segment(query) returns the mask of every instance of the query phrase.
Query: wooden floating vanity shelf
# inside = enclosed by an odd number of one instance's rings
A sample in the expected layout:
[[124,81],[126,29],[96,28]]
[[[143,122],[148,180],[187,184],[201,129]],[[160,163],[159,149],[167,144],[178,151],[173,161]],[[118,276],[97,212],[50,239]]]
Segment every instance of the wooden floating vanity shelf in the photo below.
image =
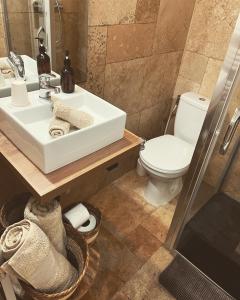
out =
[[125,131],[124,137],[120,140],[83,158],[57,170],[49,174],[44,174],[3,134],[0,131],[0,154],[7,164],[21,180],[29,191],[36,197],[44,201],[49,201],[55,197],[67,193],[78,184],[81,178],[85,175],[90,173],[99,168],[103,168],[110,171],[117,166],[117,159],[132,152],[136,156],[142,141],[141,138],[126,130]]

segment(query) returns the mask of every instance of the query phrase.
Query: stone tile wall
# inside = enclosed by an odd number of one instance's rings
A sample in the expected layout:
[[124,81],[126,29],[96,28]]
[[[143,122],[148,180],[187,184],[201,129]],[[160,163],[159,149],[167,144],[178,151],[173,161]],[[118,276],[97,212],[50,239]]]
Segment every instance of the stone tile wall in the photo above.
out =
[[178,74],[180,64],[195,1],[194,0],[89,0],[89,31],[88,60],[88,80],[83,86],[87,89],[126,111],[128,115],[127,122],[127,128],[140,136],[151,138],[162,134],[164,129],[171,105],[173,92]]
[[221,67],[238,14],[240,10],[240,2],[237,0],[196,0],[196,2],[190,27],[181,65],[175,89],[174,95],[176,96],[187,91],[194,91],[206,97],[211,98],[218,76]]

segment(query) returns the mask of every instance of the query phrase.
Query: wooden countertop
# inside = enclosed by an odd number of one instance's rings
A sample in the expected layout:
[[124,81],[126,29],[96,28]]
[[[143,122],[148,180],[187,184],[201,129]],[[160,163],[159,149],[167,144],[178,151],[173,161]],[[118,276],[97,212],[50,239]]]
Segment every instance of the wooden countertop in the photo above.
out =
[[77,183],[77,179],[81,176],[102,165],[110,161],[114,158],[140,145],[142,140],[131,132],[125,130],[124,138],[100,150],[66,166],[48,174],[44,174],[3,134],[0,131],[0,151],[1,155],[10,167],[11,167],[34,196],[39,198],[43,201],[47,201],[53,199],[53,198],[62,194]]

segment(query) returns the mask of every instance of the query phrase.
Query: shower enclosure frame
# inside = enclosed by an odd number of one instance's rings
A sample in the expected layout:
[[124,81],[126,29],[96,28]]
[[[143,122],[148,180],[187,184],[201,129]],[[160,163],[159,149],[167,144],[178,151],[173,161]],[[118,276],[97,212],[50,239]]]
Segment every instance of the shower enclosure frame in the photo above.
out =
[[3,24],[5,35],[4,37],[5,43],[7,54],[9,53],[11,48],[12,48],[11,43],[10,33],[8,23],[8,16],[6,0],[0,0],[1,2],[2,9],[3,13]]
[[[228,48],[210,104],[208,112],[200,134],[199,138],[188,172],[184,181],[183,188],[179,196],[177,206],[175,212],[168,234],[165,244],[168,249],[175,254],[177,244],[188,220],[190,212],[206,170],[209,163],[218,138],[221,131],[231,101],[236,87],[240,82],[240,16],[239,16],[233,33]],[[220,187],[236,151],[238,143],[235,143],[228,162],[225,166],[215,190],[217,191]]]

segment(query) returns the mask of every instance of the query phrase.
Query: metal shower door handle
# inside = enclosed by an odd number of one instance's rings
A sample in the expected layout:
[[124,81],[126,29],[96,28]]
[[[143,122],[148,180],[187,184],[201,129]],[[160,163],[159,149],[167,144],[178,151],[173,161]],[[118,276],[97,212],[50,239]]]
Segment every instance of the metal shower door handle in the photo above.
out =
[[240,122],[240,108],[236,108],[236,109],[232,118],[229,125],[225,135],[219,151],[222,155],[226,154],[227,151],[231,143],[233,137],[235,133]]

